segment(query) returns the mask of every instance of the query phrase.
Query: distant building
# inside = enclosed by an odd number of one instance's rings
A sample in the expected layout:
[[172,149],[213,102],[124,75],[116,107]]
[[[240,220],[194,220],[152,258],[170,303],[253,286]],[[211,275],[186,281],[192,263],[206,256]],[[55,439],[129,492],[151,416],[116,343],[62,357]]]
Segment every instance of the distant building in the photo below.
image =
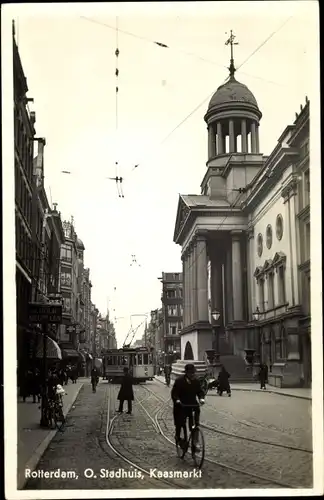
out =
[[162,305],[164,347],[165,354],[173,360],[177,359],[180,355],[181,350],[180,345],[180,332],[183,327],[183,304],[182,281],[182,273],[177,273],[163,272],[160,280],[162,284]]
[[60,270],[60,283],[63,302],[63,318],[60,330],[60,346],[63,351],[63,355],[66,360],[72,363],[83,362],[77,351],[79,340],[79,295],[78,297],[79,289],[78,277],[79,269],[79,256],[78,239],[74,228],[73,221],[63,221],[63,225],[65,236],[65,242],[61,247]]

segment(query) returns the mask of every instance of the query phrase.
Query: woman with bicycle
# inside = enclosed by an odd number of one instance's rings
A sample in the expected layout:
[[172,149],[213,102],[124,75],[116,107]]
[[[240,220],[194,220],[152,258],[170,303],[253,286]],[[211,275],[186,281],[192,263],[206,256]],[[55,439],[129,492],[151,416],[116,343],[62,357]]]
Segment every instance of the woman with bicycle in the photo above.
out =
[[[181,430],[186,427],[187,418],[189,418],[190,427],[190,431],[192,430],[192,426],[199,427],[200,410],[199,405],[204,404],[204,392],[199,381],[195,375],[196,370],[194,364],[187,364],[185,367],[185,374],[176,379],[171,392],[171,396],[174,404],[174,410],[173,410],[175,429],[176,434],[175,435],[176,442],[181,447],[185,447],[187,443],[186,435],[185,438],[181,438]],[[198,452],[197,443],[193,441],[193,451]],[[197,397],[199,401],[198,405]]]

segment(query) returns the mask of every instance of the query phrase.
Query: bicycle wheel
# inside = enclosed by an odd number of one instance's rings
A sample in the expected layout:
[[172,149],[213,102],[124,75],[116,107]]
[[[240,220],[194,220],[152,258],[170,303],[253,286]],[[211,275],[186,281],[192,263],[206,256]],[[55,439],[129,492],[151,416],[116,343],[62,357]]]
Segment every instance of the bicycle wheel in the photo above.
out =
[[[176,443],[177,454],[179,458],[183,459],[188,449],[187,436],[186,428],[182,427],[181,428],[180,437],[180,441]],[[182,445],[182,446],[179,445],[183,444]]]
[[61,407],[57,407],[59,408],[55,408],[54,415],[54,420],[56,428],[60,431],[62,430],[63,426],[65,423],[65,418]]
[[204,437],[202,432],[200,428],[198,427],[192,430],[190,438],[190,441],[192,453],[192,457],[197,468],[201,469],[202,466],[204,461],[205,451]]

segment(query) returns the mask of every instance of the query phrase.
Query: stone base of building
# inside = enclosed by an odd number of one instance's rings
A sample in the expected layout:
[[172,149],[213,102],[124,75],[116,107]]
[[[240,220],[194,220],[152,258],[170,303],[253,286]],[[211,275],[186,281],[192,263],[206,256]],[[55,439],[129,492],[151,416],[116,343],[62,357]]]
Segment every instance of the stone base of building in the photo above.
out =
[[209,322],[200,321],[193,324],[183,329],[181,333],[181,356],[182,360],[194,360],[205,361],[205,352],[212,348],[213,337],[212,332],[212,327]]
[[244,360],[246,355],[245,350],[250,344],[248,337],[248,333],[250,329],[245,321],[236,321],[232,322],[226,326],[226,334],[228,338],[228,343],[230,347],[231,354],[242,357]]
[[298,360],[289,360],[286,362],[277,362],[272,365],[271,372],[268,373],[268,381],[269,385],[281,388],[286,388],[303,387],[304,383],[302,373],[302,363]]

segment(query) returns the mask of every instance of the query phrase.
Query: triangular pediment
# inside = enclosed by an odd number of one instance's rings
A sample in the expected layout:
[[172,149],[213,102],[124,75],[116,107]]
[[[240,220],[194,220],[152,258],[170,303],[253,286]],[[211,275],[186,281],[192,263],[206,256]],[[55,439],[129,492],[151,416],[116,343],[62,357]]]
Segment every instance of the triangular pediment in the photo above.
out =
[[173,237],[174,242],[177,242],[178,238],[179,235],[190,213],[190,209],[188,205],[185,202],[181,194],[179,197],[177,212],[175,227],[174,234],[174,239]]

